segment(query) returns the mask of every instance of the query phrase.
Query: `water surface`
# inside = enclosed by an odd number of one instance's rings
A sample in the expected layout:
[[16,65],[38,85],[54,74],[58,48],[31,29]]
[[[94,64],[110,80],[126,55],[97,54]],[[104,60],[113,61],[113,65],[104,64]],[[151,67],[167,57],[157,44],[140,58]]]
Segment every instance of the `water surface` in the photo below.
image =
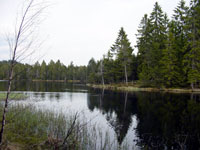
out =
[[[187,149],[192,150],[200,148],[200,95],[196,94],[174,94],[154,92],[135,92],[131,93],[123,92],[113,92],[105,90],[101,90],[93,89],[81,84],[54,83],[50,82],[15,82],[13,88],[14,92],[22,92],[28,95],[28,99],[24,101],[20,101],[20,103],[28,103],[38,107],[39,109],[46,110],[51,110],[55,112],[62,112],[67,114],[69,110],[75,112],[80,112],[86,119],[91,121],[92,124],[98,124],[105,132],[109,132],[110,139],[116,139],[119,145],[120,145],[126,142],[131,148],[138,149]],[[6,82],[0,82],[0,91],[4,91],[7,85]]]

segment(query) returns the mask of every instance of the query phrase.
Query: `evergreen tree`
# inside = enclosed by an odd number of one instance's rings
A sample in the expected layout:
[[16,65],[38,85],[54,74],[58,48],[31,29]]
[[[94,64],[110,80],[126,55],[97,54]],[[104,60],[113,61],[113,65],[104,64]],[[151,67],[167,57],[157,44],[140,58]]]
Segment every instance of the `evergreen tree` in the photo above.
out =
[[56,76],[55,73],[55,62],[52,60],[51,60],[48,65],[48,79],[50,80],[54,80]]
[[133,54],[131,66],[131,73],[130,77],[132,77],[129,79],[134,80],[138,80],[138,72],[137,74],[138,66],[138,61],[137,56]]
[[167,34],[167,27],[168,21],[167,17],[163,12],[161,8],[157,2],[156,2],[154,6],[153,12],[151,14],[150,18],[151,30],[150,28],[151,34],[151,45],[149,49],[149,52],[151,57],[150,70],[150,74],[151,80],[155,81],[155,83],[161,85],[163,81],[162,69],[161,68],[162,66],[161,59],[163,56],[163,51],[166,47]]
[[72,61],[68,67],[67,72],[67,76],[68,80],[74,80],[74,68],[75,68],[73,63]]
[[98,63],[93,59],[95,58],[91,58],[87,66],[88,81],[88,82],[93,83],[98,83],[99,79],[98,74]]
[[185,67],[184,69],[187,73],[188,82],[190,83],[192,89],[193,89],[199,85],[196,84],[199,84],[200,80],[200,40],[200,4],[199,0],[192,0],[190,6],[191,4],[190,9],[188,13],[188,18],[187,29],[189,33],[188,34],[188,42],[186,48],[186,53],[184,59],[184,63]]
[[35,79],[39,79],[40,77],[40,65],[38,61],[34,64],[33,68],[34,78]]
[[47,80],[47,66],[45,61],[43,60],[41,65],[40,74],[40,79],[45,80]]
[[173,18],[175,29],[174,34],[175,38],[175,42],[177,53],[177,62],[178,72],[180,75],[178,79],[179,79],[178,84],[180,86],[185,86],[186,80],[187,80],[186,75],[184,72],[184,66],[183,62],[185,51],[185,46],[187,45],[188,39],[187,21],[188,15],[188,9],[189,9],[186,5],[184,0],[181,0],[176,8],[175,7]]
[[179,58],[179,48],[177,44],[176,33],[176,23],[173,21],[171,21],[169,25],[169,28],[168,37],[166,45],[166,49],[163,50],[163,56],[161,62],[162,66],[163,67],[159,69],[162,69],[163,79],[164,85],[169,87],[180,86],[183,80],[182,79],[182,68],[180,68],[180,62],[181,60]]
[[138,54],[137,54],[139,66],[138,67],[138,71],[137,69],[138,75],[140,80],[151,80],[151,69],[150,71],[151,57],[150,48],[152,43],[151,40],[152,40],[151,35],[151,26],[152,26],[149,19],[148,18],[147,14],[145,14],[141,21],[140,25],[139,26],[137,37],[137,43],[136,47],[138,48]]
[[55,63],[55,76],[56,74],[55,79],[56,80],[62,80],[62,66],[60,60],[56,60],[58,61]]
[[168,24],[168,19],[166,14],[164,14],[161,8],[157,2],[156,2],[154,6],[154,8],[149,18],[145,15],[142,20],[139,27],[137,38],[138,57],[139,67],[138,66],[139,79],[145,81],[150,81],[157,84],[161,85],[163,81],[163,77],[162,64],[163,51],[166,47],[167,36]]
[[[133,55],[132,54],[133,50],[125,32],[123,28],[121,28],[118,35],[118,38],[117,38],[115,43],[111,49],[114,54],[116,54],[116,59],[115,61],[118,67],[119,72],[123,74],[124,71],[124,76],[126,84],[128,84],[128,78],[130,71],[130,66],[132,59]],[[124,69],[121,69],[122,68]]]
[[106,83],[113,83],[115,79],[115,75],[113,69],[114,71],[114,61],[112,57],[112,54],[109,50],[108,52],[104,59],[103,58],[104,73],[104,79]]

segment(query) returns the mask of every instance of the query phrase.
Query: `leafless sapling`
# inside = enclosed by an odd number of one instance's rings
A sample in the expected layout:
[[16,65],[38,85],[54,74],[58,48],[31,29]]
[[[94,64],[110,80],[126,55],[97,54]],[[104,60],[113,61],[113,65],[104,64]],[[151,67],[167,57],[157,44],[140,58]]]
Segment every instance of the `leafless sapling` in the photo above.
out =
[[10,54],[10,59],[9,64],[10,62],[9,72],[8,85],[7,90],[4,107],[3,106],[3,111],[1,124],[0,137],[0,145],[2,145],[3,140],[4,130],[6,123],[6,114],[8,110],[8,99],[11,92],[12,82],[14,78],[13,72],[17,62],[20,62],[32,55],[38,47],[40,47],[41,43],[37,43],[37,47],[36,47],[35,43],[37,38],[35,36],[38,28],[38,24],[42,21],[41,16],[43,10],[47,7],[44,2],[45,1],[39,2],[35,0],[27,0],[29,1],[25,1],[25,2],[22,9],[21,15],[17,17],[15,28],[15,30],[13,36],[7,36],[7,41],[9,46]]

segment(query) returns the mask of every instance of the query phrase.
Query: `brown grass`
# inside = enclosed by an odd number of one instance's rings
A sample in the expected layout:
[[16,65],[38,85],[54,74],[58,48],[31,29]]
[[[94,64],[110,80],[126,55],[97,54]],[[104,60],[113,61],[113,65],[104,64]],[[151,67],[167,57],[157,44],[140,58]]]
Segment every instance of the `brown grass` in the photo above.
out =
[[107,84],[103,86],[104,85],[90,84],[86,84],[90,87],[96,88],[103,89],[103,88],[108,90],[121,91],[134,92],[138,91],[155,92],[161,92],[178,93],[200,93],[200,89],[193,89],[195,90],[184,88],[164,88],[144,87],[140,87],[139,84],[132,84],[132,85],[130,84],[126,85],[121,83],[119,84]]

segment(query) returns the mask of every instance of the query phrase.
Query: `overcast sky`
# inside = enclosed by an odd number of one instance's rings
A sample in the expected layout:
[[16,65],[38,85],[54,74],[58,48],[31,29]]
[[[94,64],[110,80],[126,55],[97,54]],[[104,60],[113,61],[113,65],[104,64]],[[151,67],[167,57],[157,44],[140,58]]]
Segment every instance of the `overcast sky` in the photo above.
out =
[[[133,48],[136,42],[136,38],[135,34],[137,33],[138,26],[145,13],[150,14],[156,1],[157,0],[48,0],[52,5],[46,11],[45,19],[40,26],[40,38],[45,41],[43,48],[37,52],[38,58],[40,56],[48,62],[52,59],[55,61],[60,60],[67,66],[72,60],[77,65],[87,65],[90,58],[100,59],[104,53],[105,55],[117,37],[120,27],[124,27]],[[13,30],[16,15],[19,10],[20,5],[23,0],[1,0],[0,3],[0,60],[4,60],[9,58],[9,53],[7,44],[4,38],[5,33]],[[158,0],[164,12],[166,12],[170,18],[174,9],[180,1],[178,0]],[[186,0],[187,4],[189,4],[189,0]]]

